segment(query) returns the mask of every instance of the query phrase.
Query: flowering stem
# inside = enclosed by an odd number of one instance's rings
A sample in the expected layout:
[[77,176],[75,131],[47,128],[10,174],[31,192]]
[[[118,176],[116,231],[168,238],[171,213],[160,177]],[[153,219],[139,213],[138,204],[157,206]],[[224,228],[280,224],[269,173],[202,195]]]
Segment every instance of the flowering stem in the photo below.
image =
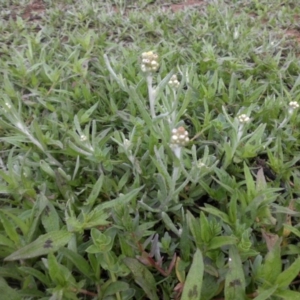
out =
[[150,109],[151,117],[154,118],[156,117],[155,108],[155,90],[153,88],[152,84],[153,78],[151,73],[149,73],[146,78],[147,80],[148,91],[149,99]]
[[173,89],[173,98],[174,96],[173,100],[172,109],[173,111],[171,115],[171,127],[172,129],[175,125],[176,119],[176,114],[177,98],[177,94],[175,89]]
[[[174,186],[174,190],[175,190],[175,186],[180,174],[179,173],[179,166],[174,166],[173,168],[172,181]],[[176,157],[180,160],[181,160],[182,148],[183,147],[177,147],[173,148],[173,151]]]
[[240,124],[238,128],[237,139],[237,144],[239,142],[243,134],[243,132],[244,124]]

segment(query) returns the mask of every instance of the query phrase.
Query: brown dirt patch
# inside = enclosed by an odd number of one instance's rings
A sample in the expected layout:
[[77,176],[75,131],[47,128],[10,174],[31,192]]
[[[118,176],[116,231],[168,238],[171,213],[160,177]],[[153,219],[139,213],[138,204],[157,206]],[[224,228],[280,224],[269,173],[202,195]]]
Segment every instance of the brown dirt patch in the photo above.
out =
[[42,0],[33,0],[31,3],[26,6],[23,13],[22,14],[22,18],[25,19],[32,21],[41,19],[45,12],[46,7]]
[[190,7],[191,8],[199,6],[204,4],[206,2],[203,0],[187,0],[184,2],[175,4],[171,4],[165,5],[174,12],[176,12]]
[[13,5],[10,7],[11,13],[9,17],[13,18],[15,20],[17,17],[21,17],[22,19],[32,21],[41,19],[45,12],[46,7],[43,1],[41,0],[32,0],[27,6]]
[[290,29],[285,32],[285,36],[290,38],[293,39],[299,43],[300,46],[300,31],[295,29]]

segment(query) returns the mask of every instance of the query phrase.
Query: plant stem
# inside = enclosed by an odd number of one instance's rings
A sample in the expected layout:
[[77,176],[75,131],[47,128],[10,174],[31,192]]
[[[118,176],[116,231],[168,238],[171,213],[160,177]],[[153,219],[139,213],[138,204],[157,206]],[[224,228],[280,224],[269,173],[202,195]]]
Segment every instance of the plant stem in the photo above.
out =
[[148,91],[149,101],[151,117],[154,118],[156,117],[155,108],[155,91],[152,86],[153,78],[151,73],[149,73],[146,78],[147,82]]
[[[109,266],[109,271],[112,282],[116,282],[117,280],[116,276],[115,275],[111,270],[110,272],[111,262],[110,258],[106,252],[102,254],[104,255],[107,265]],[[117,291],[116,296],[117,300],[122,300],[121,297],[120,293],[118,292]]]

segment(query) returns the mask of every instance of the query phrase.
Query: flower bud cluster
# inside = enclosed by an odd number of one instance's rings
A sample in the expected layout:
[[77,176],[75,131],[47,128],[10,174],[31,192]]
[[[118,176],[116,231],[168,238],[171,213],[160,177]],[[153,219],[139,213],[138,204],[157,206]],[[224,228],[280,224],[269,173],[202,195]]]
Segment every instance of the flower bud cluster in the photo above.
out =
[[185,146],[189,141],[188,133],[185,129],[185,128],[181,126],[181,127],[172,130],[171,143],[171,145],[181,146]]
[[159,56],[155,53],[153,51],[150,51],[142,53],[142,59],[141,68],[143,72],[154,72],[158,70],[159,66],[158,60]]
[[174,74],[170,79],[168,83],[169,83],[170,86],[174,88],[178,88],[180,84],[180,83],[177,78],[177,75]]
[[290,101],[292,102],[289,102],[289,108],[291,109],[295,109],[299,108],[299,106],[298,102],[294,101]]
[[246,123],[250,121],[250,118],[245,114],[240,114],[242,115],[238,116],[238,119],[241,124],[242,124]]

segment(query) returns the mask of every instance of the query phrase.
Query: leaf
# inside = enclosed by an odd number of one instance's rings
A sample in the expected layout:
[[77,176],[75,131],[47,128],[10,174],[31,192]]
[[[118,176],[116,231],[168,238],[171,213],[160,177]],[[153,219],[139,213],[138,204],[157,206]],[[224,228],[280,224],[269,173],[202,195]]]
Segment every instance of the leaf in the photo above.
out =
[[26,235],[28,231],[28,226],[22,219],[6,210],[1,210],[1,213],[3,213],[11,219],[14,223],[16,227],[19,227],[22,232],[23,235]]
[[167,229],[170,230],[178,236],[180,237],[181,234],[180,234],[179,230],[178,230],[173,222],[167,213],[163,212],[161,214],[162,220],[163,220],[165,224]]
[[47,203],[42,213],[41,220],[42,223],[47,233],[50,232],[54,231],[58,231],[60,227],[59,224],[59,217],[57,212],[55,208],[51,202],[46,199],[45,200]]
[[67,268],[59,264],[54,254],[50,253],[49,253],[47,261],[48,268],[51,279],[56,285],[65,286],[67,285],[68,279],[70,279],[70,276],[68,276],[70,272]]
[[[201,293],[201,300],[209,300],[213,299],[213,296],[217,294],[221,284],[223,283],[219,282],[218,283],[218,278],[209,274],[205,273],[205,275],[203,278],[202,288]],[[218,275],[217,273],[216,275]]]
[[281,299],[288,300],[300,300],[300,295],[299,291],[285,290],[281,290],[283,291],[278,291],[273,295],[275,295],[281,298]]
[[279,238],[279,236],[278,235],[267,232],[266,231],[262,229],[261,232],[262,232],[262,236],[263,236],[265,240],[267,245],[268,251],[271,251],[273,249],[277,242]]
[[228,215],[227,214],[212,206],[208,204],[205,204],[205,208],[201,207],[202,210],[218,217],[225,222],[225,223],[230,224],[230,220]]
[[20,239],[18,234],[16,230],[15,224],[12,223],[14,222],[9,221],[9,220],[0,210],[0,219],[3,225],[5,232],[8,236],[10,240],[12,240],[15,244],[19,244]]
[[135,189],[131,191],[127,194],[125,195],[121,195],[117,198],[116,199],[105,202],[99,205],[94,208],[96,210],[101,210],[105,209],[112,208],[116,205],[121,204],[127,204],[127,202],[130,202],[138,193],[142,188],[143,190],[143,185],[142,187]]
[[76,268],[87,277],[90,277],[92,273],[92,270],[90,266],[87,262],[82,256],[75,252],[67,248],[61,248],[60,251],[61,255],[62,254],[75,265]]
[[103,173],[102,173],[95,184],[94,185],[92,190],[88,198],[85,203],[85,205],[89,205],[91,208],[94,205],[95,201],[97,198],[100,192],[105,178]]
[[187,223],[190,230],[194,238],[197,245],[200,246],[201,246],[203,242],[201,237],[201,233],[198,229],[199,227],[199,223],[195,217],[189,212],[191,211],[187,211],[186,217],[187,219]]
[[129,288],[129,284],[125,282],[121,281],[117,281],[109,284],[109,286],[105,289],[103,297],[109,296],[111,295],[115,295],[117,293],[128,290]]
[[35,257],[45,255],[51,252],[54,252],[68,243],[72,237],[72,233],[64,230],[59,231],[55,231],[39,236],[36,240],[22,248],[16,251],[4,259],[6,261],[10,261],[22,259],[26,259]]
[[82,225],[82,228],[85,229],[94,227],[99,226],[105,226],[111,223],[111,222],[106,219],[109,217],[109,214],[102,210],[93,210],[86,216],[85,217],[85,221]]
[[266,255],[264,264],[261,266],[258,272],[258,277],[262,279],[264,282],[264,286],[267,287],[274,284],[277,279],[277,278],[281,272],[281,260],[280,247],[281,239],[279,239],[271,250]]
[[10,300],[21,300],[21,296],[13,289],[8,285],[4,279],[0,277],[0,283],[1,299]]
[[266,300],[270,299],[270,295],[271,297],[277,289],[277,285],[275,285],[268,289],[264,290],[261,292],[259,292],[259,295],[252,300]]
[[236,247],[232,246],[229,251],[229,256],[230,260],[228,264],[229,265],[229,269],[225,280],[225,299],[228,300],[245,299],[245,278],[242,265],[241,259],[238,251]]
[[1,234],[0,235],[0,245],[2,245],[12,248],[14,248],[15,245],[14,244],[10,239]]
[[289,267],[280,274],[278,276],[275,282],[275,284],[277,284],[279,288],[286,287],[292,282],[299,273],[300,271],[300,257],[298,257]]
[[98,103],[95,103],[94,105],[84,112],[81,116],[79,122],[80,120],[80,124],[81,124],[85,123],[89,121],[90,117],[92,114],[96,109],[98,105]]
[[223,246],[227,245],[236,244],[237,242],[237,238],[232,236],[217,236],[219,237],[214,237],[210,242],[208,248],[208,249],[212,250],[213,249],[218,249],[222,247]]
[[41,282],[47,286],[50,286],[51,284],[51,282],[46,275],[39,271],[35,269],[34,268],[21,266],[20,268],[19,266],[19,270],[27,274],[31,275],[35,277]]
[[299,230],[293,226],[292,226],[288,224],[283,224],[284,228],[289,230],[290,231],[298,237],[300,237],[300,230]]
[[204,212],[201,211],[200,214],[200,228],[199,228],[201,236],[202,241],[206,244],[208,244],[211,238],[210,224],[209,224],[208,220],[205,215]]
[[127,257],[123,261],[133,274],[135,282],[141,287],[149,298],[151,300],[157,300],[159,299],[156,293],[156,283],[154,278],[150,271],[136,259]]
[[256,191],[260,191],[265,189],[267,185],[266,182],[266,180],[264,174],[263,168],[260,168],[257,173],[256,182]]
[[246,164],[245,162],[244,164],[244,171],[245,177],[247,188],[247,194],[250,196],[255,194],[255,184],[251,173],[247,165]]
[[201,251],[197,249],[194,255],[192,264],[187,276],[184,286],[181,298],[181,300],[199,300],[201,299],[202,279],[203,281],[204,266],[203,259]]

